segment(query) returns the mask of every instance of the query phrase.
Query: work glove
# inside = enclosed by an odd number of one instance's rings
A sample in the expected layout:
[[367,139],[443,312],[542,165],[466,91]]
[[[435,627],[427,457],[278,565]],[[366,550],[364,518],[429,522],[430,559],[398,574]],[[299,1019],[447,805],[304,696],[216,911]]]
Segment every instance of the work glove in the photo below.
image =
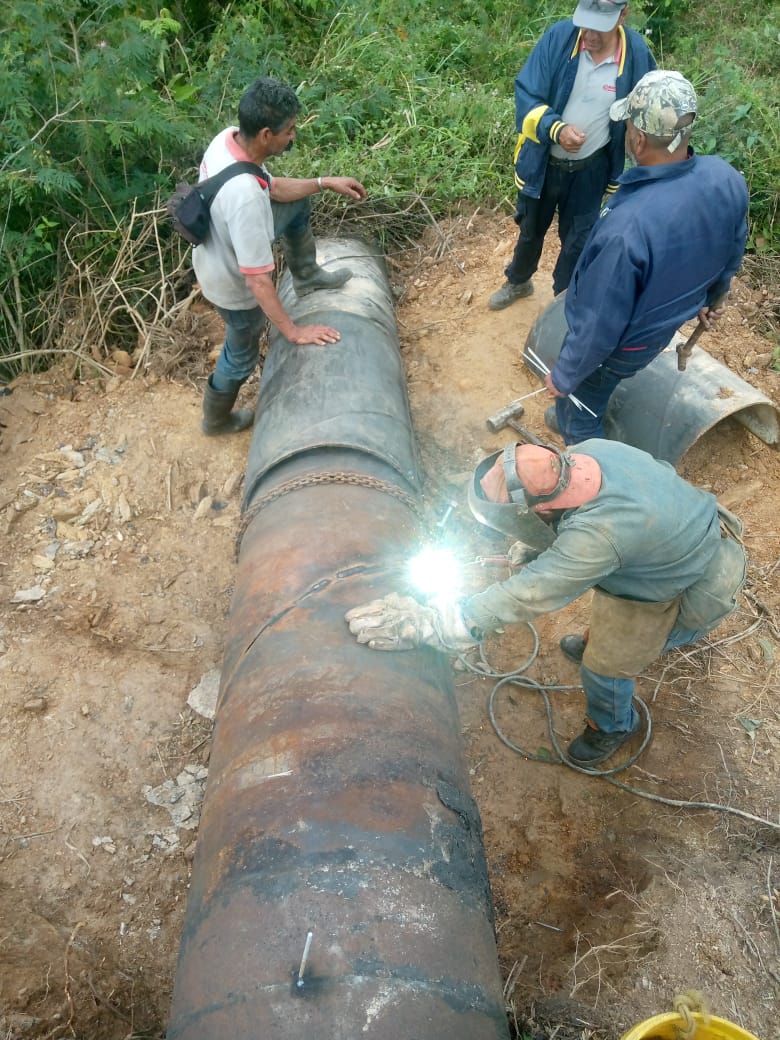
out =
[[527,563],[537,558],[540,554],[540,550],[535,549],[520,541],[515,541],[509,548],[507,555],[509,562],[512,567],[518,568]]
[[476,646],[478,641],[469,631],[462,617],[459,603],[450,601],[427,605],[421,604],[411,597],[393,593],[352,609],[344,617],[358,642],[376,650],[407,650],[423,646],[429,646],[444,652],[461,652]]

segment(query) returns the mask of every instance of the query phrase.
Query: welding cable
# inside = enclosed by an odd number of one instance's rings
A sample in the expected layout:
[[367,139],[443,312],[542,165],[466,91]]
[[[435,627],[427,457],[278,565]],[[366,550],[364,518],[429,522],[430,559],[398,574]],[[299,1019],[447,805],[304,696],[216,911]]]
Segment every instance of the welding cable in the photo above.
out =
[[[465,659],[462,654],[458,657],[465,669],[479,676],[498,679],[491,691],[488,702],[488,712],[492,726],[498,738],[509,748],[527,759],[552,764],[563,764],[580,773],[608,778],[630,767],[642,754],[650,741],[652,733],[652,723],[649,709],[642,699],[637,696],[633,697],[644,715],[646,730],[641,744],[636,752],[623,762],[608,770],[600,770],[582,767],[568,759],[559,744],[555,734],[552,705],[549,694],[553,691],[568,691],[582,689],[577,685],[544,685],[524,674],[538,656],[540,645],[539,636],[533,624],[525,622],[533,638],[533,647],[526,661],[510,671],[498,672],[486,658],[483,641],[479,645],[480,662],[476,666]],[[509,685],[534,691],[540,694],[543,700],[547,717],[549,735],[555,754],[542,755],[533,753],[512,742],[501,729],[495,716],[495,700],[500,690]]]
[[[636,788],[616,779],[614,775],[634,764],[649,744],[652,734],[652,722],[649,708],[641,698],[635,695],[634,699],[644,716],[646,731],[639,749],[625,761],[610,770],[589,769],[577,765],[568,759],[559,744],[555,732],[550,692],[580,690],[580,685],[545,685],[523,674],[537,657],[540,644],[538,634],[531,623],[526,622],[535,643],[527,661],[510,672],[497,672],[490,664],[485,655],[483,642],[479,644],[480,662],[474,665],[461,654],[457,655],[462,667],[476,676],[498,679],[491,691],[488,701],[488,710],[491,724],[499,740],[511,750],[529,760],[552,764],[562,764],[579,773],[600,778],[628,793],[672,807],[688,809],[703,809],[730,814],[776,831],[780,831],[780,823],[776,823],[740,809],[722,804],[669,798]],[[544,701],[550,739],[557,756],[533,754],[510,740],[499,726],[495,713],[495,700],[500,691],[510,686],[537,691]]]

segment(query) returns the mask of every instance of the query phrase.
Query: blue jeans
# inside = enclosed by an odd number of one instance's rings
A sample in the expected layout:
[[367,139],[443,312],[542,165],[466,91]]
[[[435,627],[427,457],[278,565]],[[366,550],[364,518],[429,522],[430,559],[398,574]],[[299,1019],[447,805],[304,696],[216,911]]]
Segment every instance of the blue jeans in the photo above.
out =
[[[260,338],[266,324],[265,314],[259,306],[248,309],[232,310],[215,306],[225,324],[225,339],[211,381],[213,388],[221,392],[237,391],[253,372],[258,362]],[[271,203],[274,220],[274,230],[275,238],[304,231],[309,224],[311,213],[310,199],[306,197],[291,203]]]
[[[608,677],[593,672],[582,664],[580,672],[581,681],[586,697],[586,716],[603,732],[631,732],[639,721],[639,716],[632,703],[635,686],[633,679]],[[696,642],[707,634],[707,630],[696,631],[673,629],[664,647],[664,653],[674,648]]]

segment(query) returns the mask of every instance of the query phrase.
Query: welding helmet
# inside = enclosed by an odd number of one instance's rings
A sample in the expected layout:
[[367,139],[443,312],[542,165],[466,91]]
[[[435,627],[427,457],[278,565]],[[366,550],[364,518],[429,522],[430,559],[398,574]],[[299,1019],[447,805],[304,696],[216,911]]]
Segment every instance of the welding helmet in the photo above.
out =
[[[596,460],[586,454],[561,452],[552,446],[521,445],[519,459],[516,444],[508,444],[504,449],[489,456],[476,467],[469,487],[468,502],[476,520],[542,552],[555,540],[555,532],[536,513],[538,507],[560,510],[574,508],[594,498],[601,486],[601,471]],[[480,481],[499,460],[503,466],[510,502],[496,503],[486,498]]]

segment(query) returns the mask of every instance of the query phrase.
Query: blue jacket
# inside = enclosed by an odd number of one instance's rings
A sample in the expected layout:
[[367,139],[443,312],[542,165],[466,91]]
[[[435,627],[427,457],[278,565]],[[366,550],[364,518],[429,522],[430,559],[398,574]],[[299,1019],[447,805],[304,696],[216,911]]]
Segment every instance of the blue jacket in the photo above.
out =
[[558,610],[596,586],[610,594],[635,601],[664,602],[683,596],[677,627],[693,631],[709,630],[733,609],[735,596],[745,577],[745,555],[739,542],[721,538],[717,499],[678,476],[673,467],[630,445],[603,439],[589,439],[567,450],[595,458],[602,472],[601,490],[586,504],[564,511],[553,527],[556,537],[552,545],[510,578],[466,599],[462,613],[486,631],[505,623],[530,621],[541,614]]
[[[564,125],[561,115],[572,91],[578,66],[581,32],[570,19],[552,25],[537,43],[515,80],[516,129],[518,136],[514,155],[516,184],[519,191],[533,198],[540,198],[545,175],[550,144],[556,143]],[[634,31],[620,26],[621,57],[616,84],[616,100],[624,98],[645,73],[656,68],[656,64],[642,36]],[[615,191],[617,180],[625,165],[624,140],[625,132],[624,123],[620,122],[611,125],[609,191]]]
[[568,330],[552,374],[553,383],[563,394],[570,394],[601,365],[625,378],[644,367],[668,344],[680,326],[726,291],[742,260],[747,232],[748,191],[743,176],[719,157],[689,155],[688,160],[656,166],[633,167],[619,178],[619,189],[604,208],[587,241],[574,272],[564,307]]

